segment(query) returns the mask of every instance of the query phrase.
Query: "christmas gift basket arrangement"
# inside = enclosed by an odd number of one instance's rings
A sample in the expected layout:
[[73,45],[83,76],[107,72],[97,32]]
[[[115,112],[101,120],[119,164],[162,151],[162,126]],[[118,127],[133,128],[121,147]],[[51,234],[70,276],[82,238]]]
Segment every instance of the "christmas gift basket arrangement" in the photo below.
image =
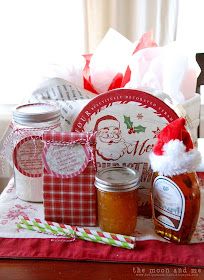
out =
[[[62,257],[70,259],[93,259],[83,252],[83,246],[100,246],[105,246],[96,242],[115,246],[114,250],[122,250],[120,259],[110,255],[101,257],[97,249],[94,255],[94,260],[129,261],[145,261],[145,256],[134,257],[134,253],[125,253],[124,248],[137,250],[138,242],[144,242],[144,253],[149,249],[155,250],[158,241],[161,247],[171,251],[169,259],[164,259],[167,263],[179,261],[177,256],[172,257],[177,246],[184,250],[182,264],[188,257],[185,250],[191,250],[190,242],[201,252],[204,236],[204,210],[202,206],[202,185],[199,181],[196,172],[201,160],[201,155],[196,149],[199,120],[200,96],[195,93],[196,81],[199,74],[199,68],[195,60],[184,53],[174,44],[162,47],[156,45],[150,32],[143,35],[139,41],[132,43],[114,30],[109,30],[93,54],[82,55],[74,65],[55,65],[52,74],[29,98],[28,103],[18,106],[13,113],[13,121],[3,141],[1,154],[12,163],[14,170],[14,183],[10,183],[1,196],[2,205],[0,209],[2,213],[0,221],[0,236],[6,240],[10,238],[25,238],[26,234],[32,240],[40,238],[46,242],[48,237],[54,240],[62,240],[68,246],[74,246],[79,255],[73,256],[66,252],[62,253]],[[76,244],[81,244],[79,239],[90,241],[95,245],[80,245],[78,249]],[[194,258],[191,264],[200,265],[203,260]],[[162,256],[156,256],[150,261],[160,262]],[[61,245],[53,241],[52,246],[61,250]],[[150,260],[151,251],[146,257],[146,262]],[[52,252],[49,257],[55,257]]]

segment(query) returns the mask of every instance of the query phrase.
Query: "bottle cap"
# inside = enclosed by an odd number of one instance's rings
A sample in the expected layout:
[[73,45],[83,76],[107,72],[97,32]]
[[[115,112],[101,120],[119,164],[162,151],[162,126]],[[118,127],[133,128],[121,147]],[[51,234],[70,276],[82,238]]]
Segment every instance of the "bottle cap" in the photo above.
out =
[[99,171],[97,173],[95,177],[95,186],[99,189],[103,191],[112,192],[124,192],[131,191],[138,188],[139,186],[140,177],[139,172],[130,168],[124,167],[109,167],[111,168],[106,168]]
[[60,118],[60,109],[51,104],[41,103],[29,103],[31,104],[26,104],[16,107],[15,111],[13,111],[13,120],[19,124],[25,125],[31,123],[37,123],[53,121],[54,120]]

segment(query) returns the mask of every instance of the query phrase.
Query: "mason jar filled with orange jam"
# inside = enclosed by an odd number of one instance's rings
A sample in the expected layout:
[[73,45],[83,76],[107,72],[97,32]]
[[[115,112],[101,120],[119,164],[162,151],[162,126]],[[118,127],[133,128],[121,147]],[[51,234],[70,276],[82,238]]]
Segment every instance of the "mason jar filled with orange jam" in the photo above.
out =
[[96,175],[95,180],[95,185],[97,189],[98,207],[98,218],[99,226],[103,231],[127,235],[130,235],[134,233],[136,227],[138,206],[138,201],[137,190],[139,186],[139,173],[132,169],[124,167],[111,167],[100,170]]

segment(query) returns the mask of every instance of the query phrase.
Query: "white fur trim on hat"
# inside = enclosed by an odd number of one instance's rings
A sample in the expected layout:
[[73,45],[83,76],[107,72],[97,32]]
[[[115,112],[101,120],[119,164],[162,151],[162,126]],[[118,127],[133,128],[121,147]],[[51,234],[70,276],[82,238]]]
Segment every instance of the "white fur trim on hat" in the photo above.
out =
[[108,119],[107,120],[103,120],[99,122],[98,126],[98,130],[102,129],[101,128],[114,126],[115,127],[119,128],[120,126],[120,124],[118,120]]
[[163,155],[157,155],[152,152],[150,153],[149,157],[151,165],[153,171],[159,173],[159,175],[167,176],[171,176],[178,175],[184,173],[196,172],[196,167],[197,167],[201,160],[201,156],[199,151],[195,148],[186,152],[186,148],[182,141],[181,141],[177,139],[175,140],[171,140],[163,146]]

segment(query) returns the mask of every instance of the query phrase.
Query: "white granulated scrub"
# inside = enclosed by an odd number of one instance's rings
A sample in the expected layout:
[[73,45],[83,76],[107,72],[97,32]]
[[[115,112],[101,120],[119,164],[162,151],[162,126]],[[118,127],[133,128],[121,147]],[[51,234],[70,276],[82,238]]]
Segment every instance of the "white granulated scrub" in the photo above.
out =
[[43,169],[42,154],[44,145],[41,137],[44,131],[53,130],[60,130],[60,110],[53,105],[44,103],[35,103],[33,104],[27,104],[17,107],[13,113],[13,157],[14,179],[17,196],[21,199],[26,201],[39,202],[43,202]]

